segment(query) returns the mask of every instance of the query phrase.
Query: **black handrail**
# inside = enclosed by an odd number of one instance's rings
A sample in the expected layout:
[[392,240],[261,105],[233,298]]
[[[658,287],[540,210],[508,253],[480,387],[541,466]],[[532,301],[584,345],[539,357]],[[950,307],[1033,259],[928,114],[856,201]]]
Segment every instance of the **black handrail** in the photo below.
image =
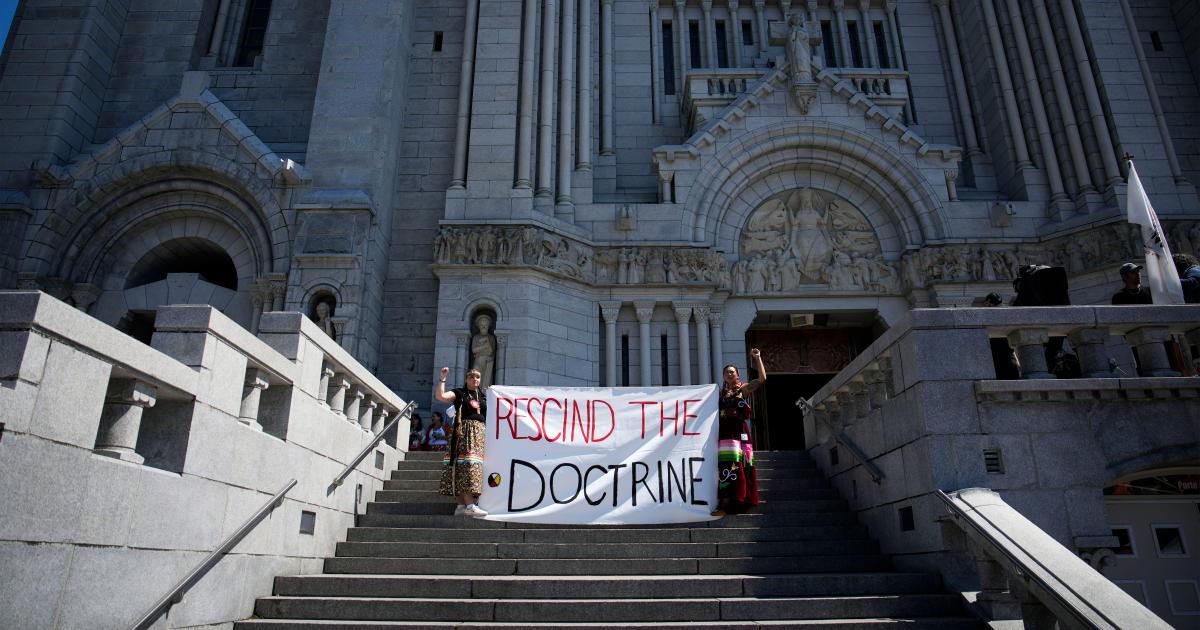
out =
[[841,430],[833,426],[824,415],[815,408],[807,398],[801,397],[794,404],[806,412],[810,413],[824,424],[831,432],[835,441],[844,446],[847,451],[866,468],[875,483],[881,483],[885,475],[879,467],[869,460],[857,445]]
[[272,511],[282,503],[284,497],[297,483],[297,479],[292,479],[236,531],[211,552],[203,561],[179,582],[132,626],[132,630],[144,630],[150,628],[160,616],[172,606],[182,601],[184,593],[204,576],[217,562],[252,530]]
[[410,401],[396,416],[393,420],[386,425],[383,430],[376,434],[373,440],[363,448],[359,454],[354,458],[332,482],[326,493],[331,493],[342,484],[353,470],[399,421],[406,416],[410,417],[418,404],[414,401]]

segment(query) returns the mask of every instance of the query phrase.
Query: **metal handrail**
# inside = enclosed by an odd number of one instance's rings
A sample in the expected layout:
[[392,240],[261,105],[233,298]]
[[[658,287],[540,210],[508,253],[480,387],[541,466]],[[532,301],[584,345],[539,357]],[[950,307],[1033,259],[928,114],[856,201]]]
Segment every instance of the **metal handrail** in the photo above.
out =
[[284,497],[297,483],[297,479],[292,479],[240,527],[214,550],[198,565],[179,582],[132,626],[132,630],[144,630],[151,627],[160,616],[172,606],[182,601],[184,593],[197,582],[230,550],[261,522],[265,517],[282,503]]
[[350,474],[366,456],[403,417],[410,416],[417,406],[416,401],[410,401],[383,429],[375,435],[374,439],[363,448],[360,452],[343,470],[340,474],[335,477],[327,491],[331,492],[342,484]]
[[852,439],[845,435],[844,431],[834,426],[824,415],[815,408],[807,398],[801,397],[794,404],[806,412],[810,412],[826,426],[831,432],[835,441],[841,445],[860,463],[865,467],[875,483],[879,484],[884,479],[885,475],[883,471],[869,459]]

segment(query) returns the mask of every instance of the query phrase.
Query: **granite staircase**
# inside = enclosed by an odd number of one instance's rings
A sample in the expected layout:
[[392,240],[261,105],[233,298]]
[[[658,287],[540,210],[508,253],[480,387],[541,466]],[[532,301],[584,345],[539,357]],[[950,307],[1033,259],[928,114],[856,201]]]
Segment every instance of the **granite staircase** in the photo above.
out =
[[937,574],[896,572],[806,454],[798,452],[762,452],[757,459],[762,503],[754,513],[727,517],[710,523],[660,526],[591,527],[508,524],[454,516],[452,499],[437,494],[440,453],[412,453],[401,464],[324,567],[324,575],[276,577],[273,596],[258,599],[255,618],[236,623],[236,630],[342,630],[436,628],[753,628],[936,628],[983,627],[963,611],[958,594],[943,593]]

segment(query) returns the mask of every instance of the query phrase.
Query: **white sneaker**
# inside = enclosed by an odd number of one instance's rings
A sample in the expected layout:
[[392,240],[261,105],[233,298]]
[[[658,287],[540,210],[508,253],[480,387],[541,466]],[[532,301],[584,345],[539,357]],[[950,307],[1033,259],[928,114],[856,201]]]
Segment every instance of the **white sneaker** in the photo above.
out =
[[463,513],[468,516],[476,518],[482,518],[488,516],[488,512],[473,503],[466,506]]
[[454,513],[455,516],[460,516],[464,515],[467,506],[460,504],[456,506]]

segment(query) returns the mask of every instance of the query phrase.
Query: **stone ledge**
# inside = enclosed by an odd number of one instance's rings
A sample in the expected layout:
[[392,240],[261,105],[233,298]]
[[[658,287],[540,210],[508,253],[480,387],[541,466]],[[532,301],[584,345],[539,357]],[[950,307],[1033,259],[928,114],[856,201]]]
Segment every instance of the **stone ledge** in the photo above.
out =
[[1091,378],[1052,380],[997,380],[979,381],[975,383],[976,400],[980,402],[1011,401],[1016,402],[1053,402],[1077,400],[1093,400],[1191,398],[1200,398],[1200,377],[1147,377],[1143,378]]
[[245,329],[211,306],[205,305],[173,305],[158,309],[155,324],[155,332],[211,333],[244,354],[250,362],[273,373],[277,378],[288,383],[294,383],[298,378],[296,365]]

